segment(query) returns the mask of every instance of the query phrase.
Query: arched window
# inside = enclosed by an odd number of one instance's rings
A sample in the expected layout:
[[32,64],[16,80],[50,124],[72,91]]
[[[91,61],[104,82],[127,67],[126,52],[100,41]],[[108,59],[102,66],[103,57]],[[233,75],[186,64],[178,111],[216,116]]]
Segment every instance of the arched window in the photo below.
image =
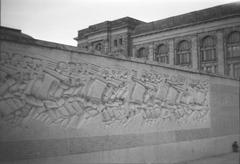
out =
[[203,38],[201,42],[200,52],[201,58],[201,60],[200,58],[201,62],[214,61],[216,61],[217,60],[216,55],[216,44],[215,39],[211,36],[207,36]]
[[179,65],[186,65],[190,64],[191,49],[191,45],[190,45],[189,41],[183,40],[179,42],[177,46],[176,60],[176,64]]
[[230,33],[227,39],[227,57],[229,58],[236,57],[240,57],[240,32],[236,31],[231,33]]
[[139,49],[136,56],[138,58],[143,58],[147,59],[148,58],[147,49],[143,47]]
[[168,50],[169,52],[167,45],[163,44],[161,44],[157,47],[155,55],[155,61],[157,61],[161,63],[166,63],[168,64],[169,63],[168,54]]
[[227,74],[234,77],[239,78],[240,76],[240,32],[238,31],[234,31],[229,34],[227,38],[227,51],[226,58],[227,56],[226,74]]
[[103,48],[101,43],[97,43],[95,46],[95,50],[99,51],[103,50],[101,49]]

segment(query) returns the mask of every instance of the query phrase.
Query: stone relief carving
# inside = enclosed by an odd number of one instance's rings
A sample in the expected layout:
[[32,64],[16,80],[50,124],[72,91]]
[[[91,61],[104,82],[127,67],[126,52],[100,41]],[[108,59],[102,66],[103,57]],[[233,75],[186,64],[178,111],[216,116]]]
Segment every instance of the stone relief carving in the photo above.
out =
[[63,127],[79,128],[83,126],[86,120],[93,119],[97,117],[101,117],[101,123],[108,125],[115,123],[126,125],[132,119],[137,116],[141,116],[143,123],[154,121],[176,122],[180,124],[197,122],[198,123],[207,120],[209,111],[208,94],[209,94],[208,81],[193,79],[188,79],[180,75],[172,76],[152,70],[137,71],[125,68],[109,67],[104,67],[84,62],[55,62],[45,59],[39,59],[25,55],[17,54],[1,53],[0,70],[0,114],[1,120],[12,125],[18,124],[29,119],[34,119],[42,121],[48,125],[59,125]]

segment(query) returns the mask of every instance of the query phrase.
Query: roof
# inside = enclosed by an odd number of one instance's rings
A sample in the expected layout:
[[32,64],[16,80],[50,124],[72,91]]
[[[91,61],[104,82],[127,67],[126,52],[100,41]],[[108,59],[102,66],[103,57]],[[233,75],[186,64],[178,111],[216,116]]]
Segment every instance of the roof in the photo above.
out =
[[107,21],[92,25],[85,29],[79,30],[78,33],[78,37],[74,39],[76,39],[76,40],[84,38],[89,35],[104,31],[112,30],[115,29],[127,27],[133,29],[138,25],[144,23],[146,23],[145,22],[129,17],[124,17],[119,19],[111,21]]
[[138,35],[151,32],[167,30],[180,27],[202,23],[209,21],[217,20],[229,17],[238,16],[240,16],[240,2],[236,3],[234,3],[226,4],[209,8],[192,12],[176,16],[175,16],[160,20],[138,25],[135,29],[134,32],[135,35]]
[[11,28],[2,26],[0,26],[0,33],[1,39],[14,40],[33,40],[34,38],[21,32],[21,30]]
[[21,30],[17,29],[10,28],[8,27],[0,26],[0,41],[5,41],[17,43],[29,45],[44,47],[51,48],[59,49],[68,51],[85,52],[81,50],[74,46],[66,45],[58,43],[41,40],[35,39],[32,37],[28,35],[21,32]]

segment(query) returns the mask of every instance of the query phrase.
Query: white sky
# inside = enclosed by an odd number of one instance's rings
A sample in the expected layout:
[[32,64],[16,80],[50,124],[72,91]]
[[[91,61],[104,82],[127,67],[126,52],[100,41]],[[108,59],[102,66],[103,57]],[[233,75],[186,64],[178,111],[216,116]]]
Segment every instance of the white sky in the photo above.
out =
[[77,45],[73,38],[77,36],[77,31],[81,29],[86,28],[90,25],[102,22],[108,20],[112,20],[127,16],[132,17],[147,22],[153,21],[185,13],[210,7],[227,3],[235,2],[231,0],[1,0],[1,25],[13,28],[21,29],[23,33],[25,33],[37,39],[72,45]]

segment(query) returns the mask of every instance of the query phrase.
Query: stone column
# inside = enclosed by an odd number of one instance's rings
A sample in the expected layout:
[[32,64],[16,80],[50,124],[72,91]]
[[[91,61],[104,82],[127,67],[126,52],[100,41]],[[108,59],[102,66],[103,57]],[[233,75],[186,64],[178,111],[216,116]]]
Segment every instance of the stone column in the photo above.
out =
[[234,65],[232,64],[230,64],[230,71],[229,75],[232,77],[234,77],[234,71],[233,73],[234,67]]
[[217,42],[216,49],[218,69],[218,73],[222,75],[224,75],[224,55],[223,40],[223,33],[222,31],[218,31],[216,35],[217,35]]
[[174,65],[174,44],[173,40],[171,40],[168,42],[169,48],[169,63],[170,65]]
[[107,40],[104,40],[104,50],[106,54],[109,54],[110,53],[109,48],[109,44]]
[[136,56],[136,48],[134,46],[132,49],[132,57],[135,58]]
[[192,46],[191,49],[191,58],[192,62],[191,60],[192,64],[192,68],[194,69],[198,69],[198,54],[197,50],[198,52],[197,47],[197,37],[195,36],[194,35],[191,39]]
[[150,44],[149,47],[149,54],[148,59],[149,61],[153,61],[154,59],[154,49],[152,48],[154,48],[153,44]]

